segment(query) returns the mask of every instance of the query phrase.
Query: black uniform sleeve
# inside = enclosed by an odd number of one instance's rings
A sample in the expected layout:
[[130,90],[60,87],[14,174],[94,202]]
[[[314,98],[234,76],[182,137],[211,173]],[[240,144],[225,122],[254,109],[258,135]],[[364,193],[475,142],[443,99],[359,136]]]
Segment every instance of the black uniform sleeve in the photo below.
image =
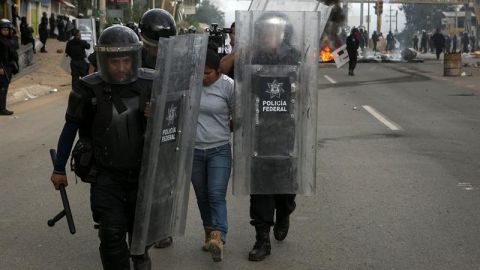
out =
[[54,165],[54,173],[61,174],[65,174],[65,167],[71,151],[76,135],[77,131],[79,127],[78,125],[70,122],[66,122],[63,129],[58,142],[57,149],[57,154]]
[[88,42],[84,41],[85,46],[84,44],[85,48],[86,49],[88,49],[86,50],[90,49],[90,44]]

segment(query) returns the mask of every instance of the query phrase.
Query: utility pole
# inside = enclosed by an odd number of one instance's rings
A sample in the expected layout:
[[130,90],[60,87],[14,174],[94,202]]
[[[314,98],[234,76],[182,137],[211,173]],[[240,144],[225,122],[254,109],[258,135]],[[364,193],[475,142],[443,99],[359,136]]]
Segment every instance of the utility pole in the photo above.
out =
[[377,33],[381,33],[382,18],[381,16],[383,12],[383,0],[377,0],[374,7],[375,8],[375,12],[377,17]]
[[396,10],[395,21],[395,34],[399,33],[398,32],[398,10]]
[[363,0],[360,0],[360,26],[363,26],[363,22],[364,10],[364,5]]
[[370,13],[370,0],[367,0],[367,31],[370,35],[370,20],[371,22]]
[[393,31],[392,30],[392,7],[390,3],[389,8],[389,32]]
[[99,0],[99,13],[100,11],[99,17],[100,27],[100,31],[101,33],[104,29],[106,24],[106,0]]

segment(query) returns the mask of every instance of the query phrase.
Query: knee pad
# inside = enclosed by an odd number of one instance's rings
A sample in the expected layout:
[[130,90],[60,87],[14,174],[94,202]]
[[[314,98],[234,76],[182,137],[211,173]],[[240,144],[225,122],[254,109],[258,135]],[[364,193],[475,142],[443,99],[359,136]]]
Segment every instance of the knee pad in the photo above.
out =
[[102,224],[100,224],[99,229],[99,233],[98,233],[100,241],[101,241],[101,249],[116,249],[124,245],[126,245],[126,227],[118,226],[105,226]]

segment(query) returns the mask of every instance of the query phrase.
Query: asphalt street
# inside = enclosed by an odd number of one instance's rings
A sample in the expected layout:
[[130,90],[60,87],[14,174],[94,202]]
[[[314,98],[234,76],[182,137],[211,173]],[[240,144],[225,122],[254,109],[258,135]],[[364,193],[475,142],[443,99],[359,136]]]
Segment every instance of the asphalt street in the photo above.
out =
[[[480,102],[477,92],[460,84],[424,75],[414,70],[413,64],[358,64],[355,77],[348,77],[346,68],[337,70],[333,65],[320,66],[318,76],[318,143],[316,195],[309,197],[297,196],[297,208],[292,217],[290,234],[284,242],[272,241],[272,255],[262,262],[249,262],[246,257],[254,242],[254,230],[249,224],[249,198],[228,195],[229,232],[223,263],[213,263],[209,254],[200,250],[204,235],[193,191],[191,191],[186,236],[175,238],[172,247],[160,250],[152,248],[153,269],[421,269],[478,269],[480,262],[480,216],[478,212],[480,201]],[[82,270],[101,269],[98,247],[97,231],[93,227],[89,205],[89,186],[79,181],[70,173],[68,191],[77,229],[76,235],[70,235],[64,219],[51,229],[45,222],[60,211],[61,202],[49,179],[52,169],[48,149],[55,148],[63,122],[68,93],[63,91],[12,106],[16,116],[0,118],[0,205],[0,269],[77,269]]]

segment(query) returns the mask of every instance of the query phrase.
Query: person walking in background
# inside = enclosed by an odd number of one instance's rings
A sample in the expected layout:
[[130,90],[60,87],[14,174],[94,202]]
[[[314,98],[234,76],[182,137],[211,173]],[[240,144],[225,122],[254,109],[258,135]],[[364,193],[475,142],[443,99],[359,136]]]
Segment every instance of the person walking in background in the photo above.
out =
[[[0,115],[12,115],[14,111],[6,110],[6,102],[9,85],[11,81],[12,75],[18,71],[18,56],[10,41],[10,31],[13,26],[9,20],[3,19],[0,22]],[[17,65],[17,69],[15,72],[14,67],[15,62]]]
[[451,39],[449,35],[447,35],[449,34],[445,35],[445,53],[450,53],[451,51]]
[[90,49],[90,44],[84,40],[81,39],[81,34],[79,30],[75,28],[74,33],[74,38],[67,42],[65,51],[66,55],[70,57],[71,59],[70,65],[71,69],[72,82],[72,86],[83,77],[88,74],[88,68],[89,68],[88,64],[85,60],[86,56],[86,50]]
[[374,31],[372,35],[373,49],[374,52],[377,52],[377,42],[379,41],[379,37],[376,31]]
[[395,48],[395,39],[392,32],[390,30],[388,34],[387,33],[386,41],[387,39],[386,51],[389,52],[393,51]]
[[432,41],[434,48],[435,46],[436,59],[439,60],[440,55],[443,51],[445,46],[445,39],[444,35],[440,32],[440,29],[436,29],[435,35],[434,33],[432,36]]
[[472,33],[471,32],[470,37],[471,51],[472,53],[476,51],[476,39],[474,34]]
[[425,30],[422,30],[421,42],[421,46],[420,51],[423,53],[427,53],[427,45],[428,41],[427,32],[426,34]]
[[360,42],[359,45],[363,53],[365,46],[365,42],[366,44],[365,40],[364,31],[363,29],[358,30],[360,31],[359,42]]
[[462,38],[462,44],[463,48],[462,52],[464,53],[468,53],[469,51],[469,44],[470,40],[467,32],[464,32]]
[[49,31],[50,37],[51,38],[55,38],[56,36],[55,32],[56,24],[55,14],[52,12],[50,17],[49,19],[50,33]]
[[347,50],[349,57],[350,61],[349,62],[349,71],[348,75],[350,76],[354,76],[354,70],[356,66],[358,53],[359,43],[360,43],[359,38],[360,34],[357,28],[352,28],[350,36],[346,39]]
[[41,22],[39,25],[39,34],[40,40],[42,43],[41,53],[47,53],[46,47],[46,43],[49,35],[48,26],[48,22],[49,24],[48,18],[46,12],[43,12],[42,19],[41,17]]
[[35,39],[33,37],[33,29],[28,25],[26,17],[22,17],[21,20],[20,28],[21,36],[21,44],[24,45],[31,43],[33,47],[33,53],[36,53],[35,43]]
[[419,48],[418,45],[419,40],[417,35],[415,34],[412,40],[413,44],[413,49],[417,51],[418,51]]
[[63,18],[63,16],[59,15],[57,17],[57,23],[56,21],[58,32],[58,40],[61,41],[65,41],[65,24]]
[[452,53],[456,53],[457,51],[458,38],[456,34],[453,34],[452,43]]

